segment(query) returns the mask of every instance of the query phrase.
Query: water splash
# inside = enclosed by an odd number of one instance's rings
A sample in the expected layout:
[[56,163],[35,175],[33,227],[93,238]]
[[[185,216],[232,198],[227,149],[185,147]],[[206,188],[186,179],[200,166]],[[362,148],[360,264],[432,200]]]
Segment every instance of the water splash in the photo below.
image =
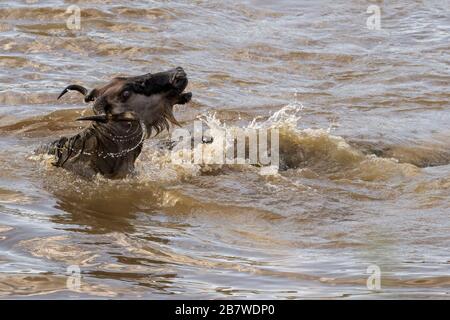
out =
[[251,122],[248,127],[257,129],[264,128],[264,129],[271,128],[289,128],[294,130],[298,128],[298,124],[302,117],[301,113],[303,112],[304,106],[298,102],[294,102],[283,107],[279,110],[275,112],[266,120],[262,120],[261,121],[262,117],[255,117]]
[[[331,176],[335,178],[347,176],[368,181],[388,179],[394,175],[408,176],[417,172],[416,168],[410,165],[399,163],[396,159],[380,158],[374,155],[366,155],[362,151],[351,146],[344,138],[330,133],[331,127],[323,129],[299,128],[304,108],[300,102],[293,102],[281,108],[268,117],[256,117],[244,125],[239,125],[219,119],[216,113],[208,113],[197,117],[201,122],[203,129],[202,133],[204,137],[212,138],[209,142],[195,141],[189,150],[181,149],[181,152],[192,153],[199,153],[203,156],[201,162],[190,161],[181,163],[173,161],[173,151],[169,148],[161,148],[161,140],[153,139],[147,140],[140,156],[136,162],[136,174],[130,179],[136,179],[141,183],[151,182],[166,183],[177,182],[203,175],[225,174],[231,171],[244,171],[257,172],[262,175],[277,175],[279,171],[272,168],[265,168],[257,164],[245,162],[245,159],[238,159],[237,164],[216,162],[221,153],[229,154],[235,150],[235,142],[232,135],[247,130],[266,130],[277,129],[279,133],[279,147],[280,169],[283,171],[291,169],[300,170],[308,170],[312,176],[317,177],[324,175]],[[49,157],[44,155],[31,155],[29,159],[39,161],[49,168],[51,162]],[[107,180],[97,176],[96,180],[103,183]],[[226,130],[233,134],[225,135]]]

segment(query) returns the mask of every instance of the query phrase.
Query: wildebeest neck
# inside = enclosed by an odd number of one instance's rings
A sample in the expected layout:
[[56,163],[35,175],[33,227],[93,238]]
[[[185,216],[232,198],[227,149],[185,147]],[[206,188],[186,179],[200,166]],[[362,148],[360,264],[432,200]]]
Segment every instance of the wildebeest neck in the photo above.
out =
[[122,178],[131,173],[134,169],[134,162],[140,153],[145,136],[145,125],[140,121],[119,121],[95,122],[80,133],[69,138],[63,138],[53,143],[49,153],[56,155],[56,160],[53,164],[59,167],[63,167],[72,171],[75,171],[84,176],[90,176],[100,173],[104,176],[110,178]]

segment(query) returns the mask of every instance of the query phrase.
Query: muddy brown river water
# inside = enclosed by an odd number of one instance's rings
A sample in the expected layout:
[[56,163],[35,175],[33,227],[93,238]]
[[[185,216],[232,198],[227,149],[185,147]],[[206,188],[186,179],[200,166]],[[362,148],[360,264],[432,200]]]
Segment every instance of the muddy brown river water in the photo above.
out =
[[[1,0],[0,13],[0,298],[133,298],[160,299],[191,298],[210,299],[225,298],[284,299],[307,298],[449,298],[450,286],[450,73],[450,30],[449,1],[231,1],[125,1]],[[229,166],[175,165],[157,143],[169,137],[167,133],[146,141],[134,176],[117,182],[99,178],[87,181],[52,165],[32,152],[42,144],[79,131],[86,124],[73,121],[89,108],[74,92],[57,101],[56,97],[67,84],[78,83],[91,88],[108,81],[113,75],[134,75],[165,70],[177,66],[183,66],[190,78],[189,90],[194,94],[191,104],[176,107],[175,116],[186,129],[199,117],[211,128],[245,128],[253,124],[280,129],[280,153],[284,168],[276,174],[264,175],[252,165]],[[381,9],[380,28],[368,29],[368,5],[375,4]],[[71,4],[81,9],[80,31],[66,27]],[[381,287],[366,286],[372,270],[380,270]]]

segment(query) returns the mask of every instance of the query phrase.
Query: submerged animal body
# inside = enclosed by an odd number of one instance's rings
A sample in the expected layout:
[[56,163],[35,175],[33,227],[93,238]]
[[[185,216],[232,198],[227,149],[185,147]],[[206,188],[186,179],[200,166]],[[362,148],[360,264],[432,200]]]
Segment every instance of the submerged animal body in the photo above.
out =
[[71,85],[64,89],[58,99],[70,90],[78,91],[85,96],[85,102],[94,101],[93,107],[94,115],[80,118],[76,120],[92,121],[91,125],[78,134],[71,137],[63,137],[52,143],[46,148],[46,152],[55,156],[54,165],[77,173],[83,176],[92,176],[99,173],[108,178],[123,178],[133,172],[135,162],[141,151],[144,140],[149,137],[154,130],[156,134],[170,127],[170,123],[179,125],[173,114],[173,105],[178,104],[184,104],[190,101],[192,93],[183,93],[188,83],[187,75],[181,67],[163,72],[133,77],[121,77],[115,78],[103,87],[96,88],[90,91],[80,85]]

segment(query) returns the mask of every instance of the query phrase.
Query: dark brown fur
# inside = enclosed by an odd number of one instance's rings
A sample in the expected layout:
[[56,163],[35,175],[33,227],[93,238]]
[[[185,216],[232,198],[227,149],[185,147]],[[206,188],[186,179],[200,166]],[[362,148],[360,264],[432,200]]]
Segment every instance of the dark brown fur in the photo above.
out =
[[64,89],[58,99],[70,90],[75,90],[83,94],[86,102],[94,101],[93,107],[94,115],[78,119],[93,121],[91,125],[80,133],[70,138],[64,137],[52,143],[47,153],[55,155],[54,165],[76,172],[84,176],[91,176],[99,173],[109,178],[122,178],[134,171],[134,163],[141,151],[143,141],[150,136],[153,131],[157,133],[170,128],[170,123],[179,125],[173,114],[173,105],[188,103],[192,97],[191,93],[183,93],[188,83],[187,76],[181,67],[164,72],[134,77],[117,77],[104,86],[89,91],[80,85],[71,85]]

